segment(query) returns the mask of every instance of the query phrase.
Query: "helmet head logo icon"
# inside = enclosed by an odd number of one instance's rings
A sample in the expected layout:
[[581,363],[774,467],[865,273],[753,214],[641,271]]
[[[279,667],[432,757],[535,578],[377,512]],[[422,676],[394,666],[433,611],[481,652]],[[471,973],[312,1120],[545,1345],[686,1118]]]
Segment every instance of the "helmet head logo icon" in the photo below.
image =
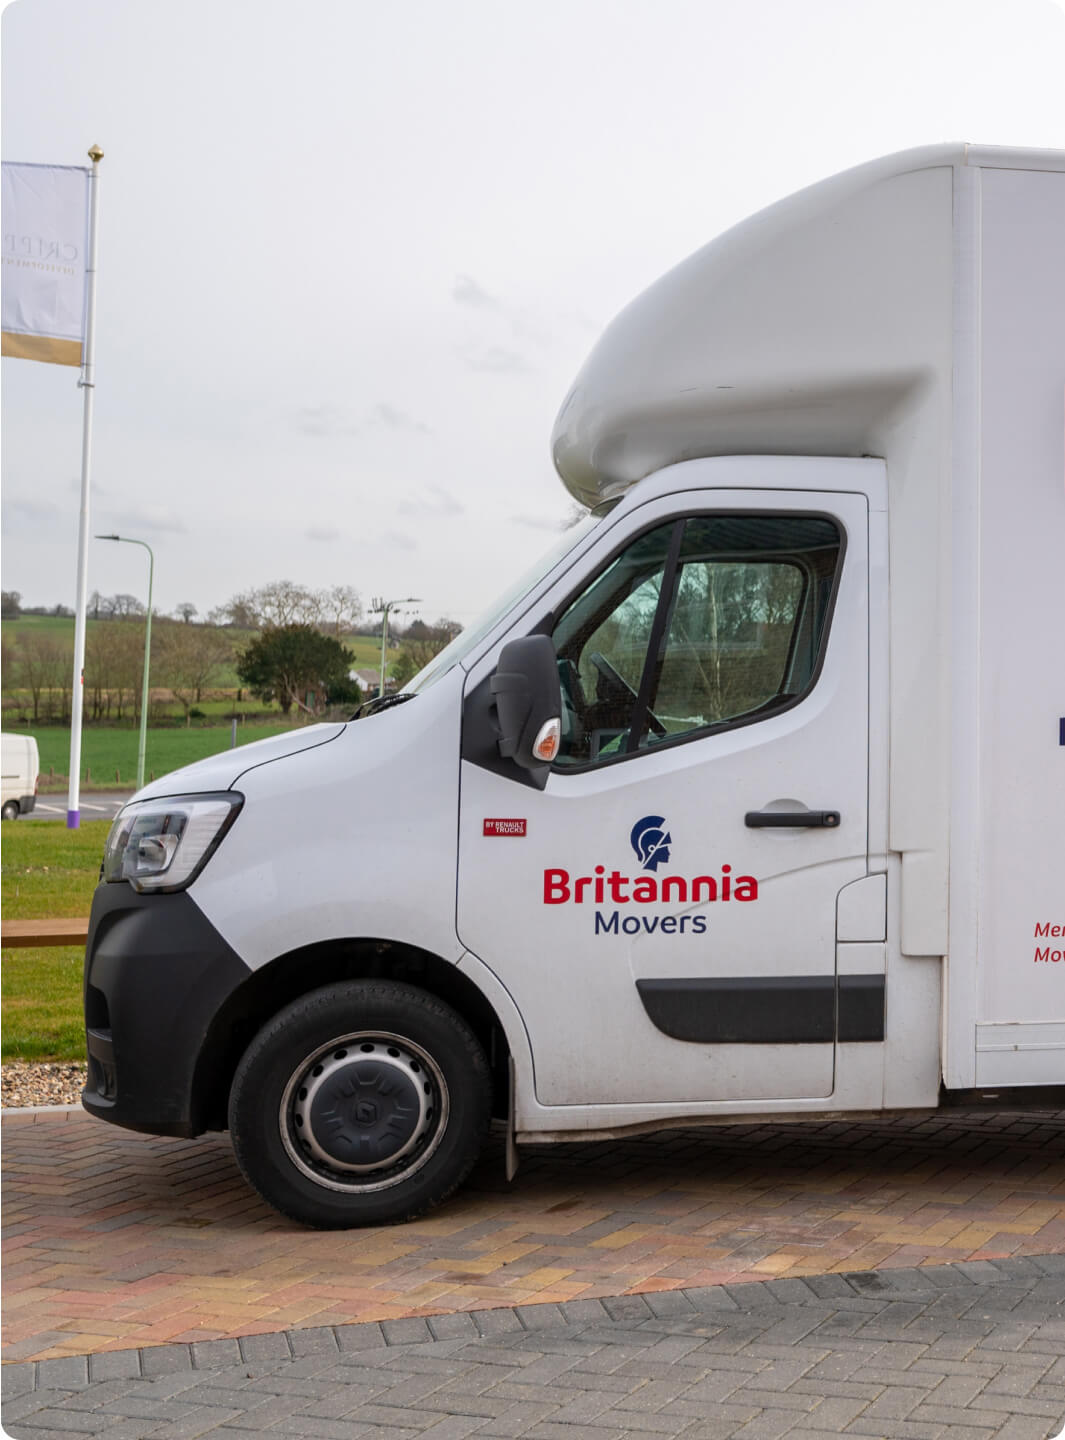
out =
[[634,826],[630,835],[630,841],[643,870],[656,870],[659,864],[669,862],[670,856],[671,836],[665,828],[664,817],[649,815],[638,821]]

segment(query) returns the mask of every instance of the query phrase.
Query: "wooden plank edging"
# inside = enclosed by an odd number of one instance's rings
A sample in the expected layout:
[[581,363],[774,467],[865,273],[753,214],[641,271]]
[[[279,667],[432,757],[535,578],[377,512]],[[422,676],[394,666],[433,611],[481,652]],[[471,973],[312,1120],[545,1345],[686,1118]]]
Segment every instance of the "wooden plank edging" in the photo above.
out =
[[75,946],[84,946],[87,939],[89,921],[87,917],[30,919],[4,921],[2,928],[2,949],[13,948]]

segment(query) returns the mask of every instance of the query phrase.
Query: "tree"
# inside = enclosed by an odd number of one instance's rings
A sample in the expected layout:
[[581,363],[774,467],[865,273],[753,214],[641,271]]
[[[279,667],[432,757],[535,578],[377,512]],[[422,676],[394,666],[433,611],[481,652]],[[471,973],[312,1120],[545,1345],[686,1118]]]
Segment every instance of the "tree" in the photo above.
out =
[[3,590],[2,595],[2,607],[0,607],[0,616],[5,619],[17,619],[21,614],[21,592]]
[[67,684],[71,676],[72,650],[48,634],[34,630],[19,635],[16,656],[16,672],[20,687],[29,691],[31,696],[34,722],[38,722],[43,700],[50,719],[53,706],[53,691],[59,690],[64,713],[66,708]]
[[237,674],[257,697],[268,702],[276,698],[287,716],[293,705],[309,713],[315,713],[324,705],[330,688],[345,680],[354,663],[354,654],[333,638],[322,634],[310,624],[296,623],[269,628],[246,648],[237,665]]
[[153,655],[152,670],[182,706],[188,725],[192,706],[203,698],[203,692],[219,669],[232,658],[232,642],[224,632],[213,626],[188,624],[162,619],[153,637]]
[[353,587],[339,585],[315,590],[284,579],[237,594],[211,614],[212,621],[228,624],[236,628],[258,630],[283,628],[293,624],[308,625],[339,637],[353,632],[363,613],[361,598]]
[[21,719],[24,708],[24,698],[17,687],[17,665],[15,644],[7,631],[0,638],[0,677],[3,687],[3,708],[6,714],[9,710],[16,718]]
[[363,606],[358,592],[351,586],[335,585],[320,592],[320,618],[318,622],[323,630],[327,629],[337,637],[353,633],[363,613]]
[[198,610],[196,606],[190,602],[180,602],[176,608],[175,613],[184,623],[188,624],[198,614]]
[[397,686],[402,687],[432,660],[463,628],[457,622],[444,617],[431,627],[420,620],[414,621],[404,634],[399,654],[392,667],[392,675]]
[[86,644],[85,698],[92,720],[110,717],[112,705],[116,707],[116,718],[121,719],[127,702],[136,713],[143,668],[144,640],[144,623],[122,624],[97,624],[88,628]]

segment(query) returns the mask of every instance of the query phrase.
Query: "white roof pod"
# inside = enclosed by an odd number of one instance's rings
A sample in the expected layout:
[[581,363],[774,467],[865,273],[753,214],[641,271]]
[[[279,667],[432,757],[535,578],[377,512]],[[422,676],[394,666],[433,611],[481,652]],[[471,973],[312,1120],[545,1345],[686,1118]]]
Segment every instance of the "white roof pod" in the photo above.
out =
[[662,467],[682,460],[724,454],[885,455],[885,427],[907,394],[935,379],[949,382],[951,339],[951,239],[954,166],[1062,169],[1061,153],[943,144],[900,152],[847,171],[790,196],[728,230],[657,281],[614,319],[589,357],[558,414],[552,442],[555,463],[568,490],[583,503],[592,505]]

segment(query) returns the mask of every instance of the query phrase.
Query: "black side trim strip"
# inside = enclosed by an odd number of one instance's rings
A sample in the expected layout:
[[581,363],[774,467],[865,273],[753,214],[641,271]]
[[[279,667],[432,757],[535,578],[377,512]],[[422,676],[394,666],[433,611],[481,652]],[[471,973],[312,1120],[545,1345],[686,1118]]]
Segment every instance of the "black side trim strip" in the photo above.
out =
[[831,1043],[835,1037],[844,1042],[884,1040],[885,975],[839,976],[828,976],[641,979],[635,983],[645,1010],[655,1027],[672,1038],[699,1043],[794,1044]]
[[842,975],[838,977],[838,1020],[837,1039],[841,1042],[882,1042],[885,1038],[886,979],[883,973],[859,975]]

